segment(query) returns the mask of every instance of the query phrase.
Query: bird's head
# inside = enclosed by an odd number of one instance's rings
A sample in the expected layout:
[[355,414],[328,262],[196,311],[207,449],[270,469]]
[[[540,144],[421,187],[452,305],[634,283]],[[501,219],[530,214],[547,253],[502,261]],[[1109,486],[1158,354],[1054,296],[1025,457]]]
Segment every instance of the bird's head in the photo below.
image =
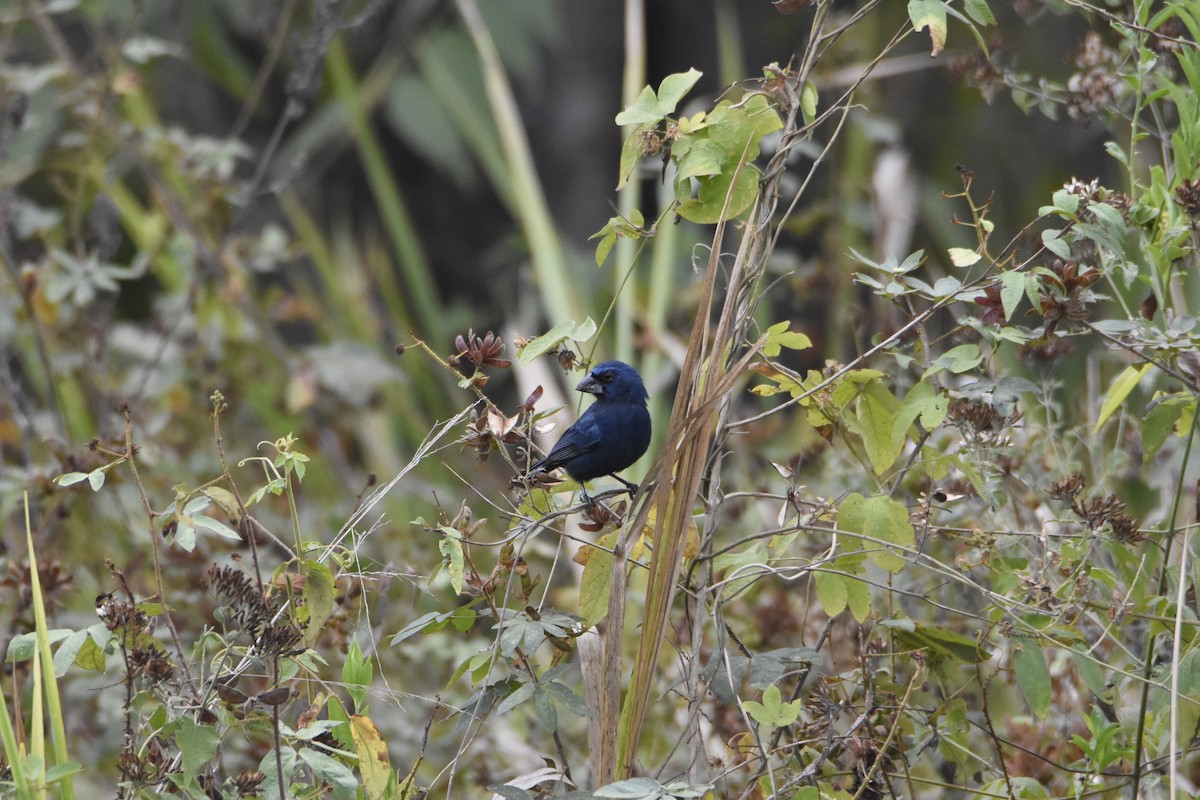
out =
[[633,367],[618,361],[608,361],[594,366],[585,378],[576,387],[577,391],[595,394],[598,402],[619,403],[645,403],[648,396],[640,375]]

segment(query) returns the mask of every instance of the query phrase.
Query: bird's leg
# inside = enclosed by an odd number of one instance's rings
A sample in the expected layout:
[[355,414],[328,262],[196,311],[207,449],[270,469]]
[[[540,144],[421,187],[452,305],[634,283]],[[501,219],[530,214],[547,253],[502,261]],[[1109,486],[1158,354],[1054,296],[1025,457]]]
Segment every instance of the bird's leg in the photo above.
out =
[[610,474],[610,476],[622,483],[628,493],[632,496],[640,489],[640,485],[626,480],[614,474]]
[[580,489],[581,497],[587,511],[589,512],[595,505],[596,501],[588,495],[585,485],[581,482],[580,485]]

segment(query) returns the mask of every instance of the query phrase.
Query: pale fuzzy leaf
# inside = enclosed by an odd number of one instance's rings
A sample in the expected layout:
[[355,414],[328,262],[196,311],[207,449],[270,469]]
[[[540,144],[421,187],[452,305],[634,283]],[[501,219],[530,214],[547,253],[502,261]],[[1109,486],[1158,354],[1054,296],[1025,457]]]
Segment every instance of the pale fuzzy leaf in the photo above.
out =
[[974,250],[967,248],[953,247],[948,250],[952,263],[958,267],[968,267],[978,263],[982,256]]

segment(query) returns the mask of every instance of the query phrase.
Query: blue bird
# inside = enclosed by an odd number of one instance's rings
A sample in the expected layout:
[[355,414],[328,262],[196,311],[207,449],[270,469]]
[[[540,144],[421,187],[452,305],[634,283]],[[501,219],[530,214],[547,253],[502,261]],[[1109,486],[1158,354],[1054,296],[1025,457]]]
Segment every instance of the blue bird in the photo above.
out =
[[584,502],[590,505],[591,501],[586,492],[585,482],[606,475],[617,478],[632,494],[639,486],[614,475],[636,462],[646,451],[651,438],[651,421],[647,406],[648,395],[639,373],[632,367],[620,361],[608,361],[594,366],[587,376],[576,386],[576,390],[596,395],[596,400],[560,438],[546,457],[531,466],[531,472],[548,471],[561,467],[581,485]]

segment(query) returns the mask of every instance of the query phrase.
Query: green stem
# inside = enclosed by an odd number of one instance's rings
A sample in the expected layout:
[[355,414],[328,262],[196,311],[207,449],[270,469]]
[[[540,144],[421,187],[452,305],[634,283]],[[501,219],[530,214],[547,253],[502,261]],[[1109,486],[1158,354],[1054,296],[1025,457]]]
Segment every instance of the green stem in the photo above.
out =
[[327,65],[331,87],[343,109],[361,157],[366,175],[405,282],[406,291],[386,282],[381,287],[393,312],[405,319],[411,319],[429,336],[442,340],[448,332],[443,330],[441,304],[431,277],[432,272],[422,248],[406,203],[371,125],[359,91],[358,82],[341,38],[334,38],[328,50]]
[[[615,256],[613,274],[615,305],[613,343],[613,352],[616,358],[631,362],[633,354],[633,335],[634,297],[631,292],[620,290],[626,275],[630,272],[638,249],[632,239],[621,237],[614,250]],[[622,107],[628,107],[635,102],[647,80],[646,71],[645,0],[625,0],[625,59],[622,87]],[[641,182],[635,176],[620,189],[618,195],[618,209],[621,216],[628,220],[641,204]],[[627,125],[622,130],[622,138],[632,135],[638,125]]]
[[517,220],[526,238],[531,261],[544,307],[550,313],[582,321],[586,312],[568,272],[565,256],[537,174],[529,142],[502,62],[475,0],[457,0],[457,6],[480,57],[486,91],[505,158]]
[[[1139,788],[1142,772],[1143,743],[1154,659],[1155,636],[1148,631],[1145,646],[1141,690],[1135,737],[1135,748],[1130,797],[1135,800],[1139,797]],[[1163,555],[1156,594],[1163,597],[1166,593],[1169,574],[1169,562],[1173,542],[1178,529],[1178,513],[1184,494],[1183,485],[1195,436],[1200,425],[1200,414],[1193,414],[1192,425],[1189,430],[1177,483],[1166,539],[1163,545]],[[1178,579],[1183,582],[1187,577],[1181,574]],[[1178,662],[1171,664],[1173,670],[1178,668]]]

